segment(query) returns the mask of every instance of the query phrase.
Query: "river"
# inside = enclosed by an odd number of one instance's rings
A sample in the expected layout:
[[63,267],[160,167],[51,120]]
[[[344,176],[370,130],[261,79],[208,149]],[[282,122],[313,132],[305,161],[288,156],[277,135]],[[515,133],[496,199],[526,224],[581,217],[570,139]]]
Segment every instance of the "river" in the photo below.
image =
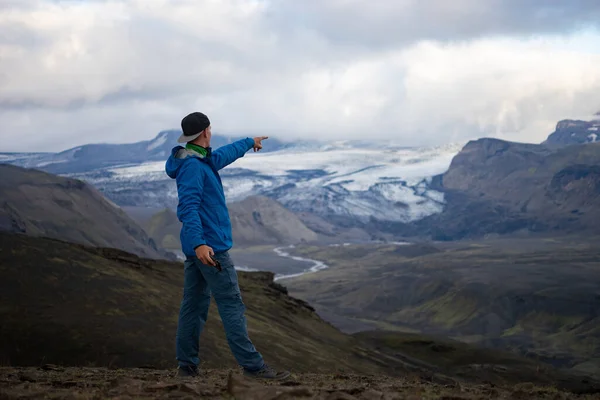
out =
[[[269,271],[274,273],[276,281],[288,279],[324,270],[329,267],[325,262],[308,258],[293,255],[289,252],[296,247],[293,245],[273,248],[266,246],[259,248],[240,248],[234,247],[230,252],[238,271]],[[340,244],[329,244],[330,247],[351,246],[354,243],[342,243]],[[389,242],[386,244],[403,245],[411,244],[406,242]],[[381,244],[381,242],[362,243],[357,244]]]
[[306,258],[292,255],[285,251],[285,249],[292,249],[296,246],[291,245],[286,247],[281,247],[273,249],[273,250],[278,256],[305,263],[312,264],[312,265],[299,272],[290,274],[276,274],[274,279],[275,281],[297,277],[303,275],[320,271],[328,268],[328,265],[321,261]]

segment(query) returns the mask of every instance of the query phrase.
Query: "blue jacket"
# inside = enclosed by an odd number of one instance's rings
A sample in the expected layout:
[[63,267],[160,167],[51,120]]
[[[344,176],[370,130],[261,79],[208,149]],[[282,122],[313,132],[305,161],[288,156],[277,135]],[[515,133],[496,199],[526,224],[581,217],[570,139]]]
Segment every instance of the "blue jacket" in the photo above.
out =
[[222,147],[212,152],[210,148],[206,157],[196,152],[180,146],[173,148],[172,153],[166,163],[166,172],[169,177],[176,179],[179,201],[177,209],[177,215],[182,224],[180,236],[183,253],[189,257],[195,257],[195,247],[205,244],[211,247],[216,252],[223,252],[229,250],[232,246],[232,240],[231,225],[222,184],[218,171],[241,157],[254,146],[254,139],[247,138]]

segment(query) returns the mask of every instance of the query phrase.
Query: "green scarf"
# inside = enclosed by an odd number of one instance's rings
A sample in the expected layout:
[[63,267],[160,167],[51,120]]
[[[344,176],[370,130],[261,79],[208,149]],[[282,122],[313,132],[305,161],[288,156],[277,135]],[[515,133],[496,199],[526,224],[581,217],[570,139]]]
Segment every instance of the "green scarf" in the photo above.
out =
[[194,151],[197,153],[198,153],[204,157],[207,157],[208,152],[205,148],[191,143],[187,143],[186,145],[186,149],[193,151]]

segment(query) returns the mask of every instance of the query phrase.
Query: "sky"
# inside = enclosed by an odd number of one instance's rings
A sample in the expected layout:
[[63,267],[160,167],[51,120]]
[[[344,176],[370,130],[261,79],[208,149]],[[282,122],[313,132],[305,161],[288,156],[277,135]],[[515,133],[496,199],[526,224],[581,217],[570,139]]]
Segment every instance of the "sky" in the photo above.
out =
[[58,151],[88,143],[126,143],[150,139],[164,129],[179,129],[182,116],[198,110],[209,115],[214,133],[229,135],[268,135],[283,140],[390,140],[412,146],[462,142],[485,136],[523,142],[542,142],[553,130],[557,121],[567,118],[588,118],[600,109],[600,0],[127,0],[0,0],[0,151]]

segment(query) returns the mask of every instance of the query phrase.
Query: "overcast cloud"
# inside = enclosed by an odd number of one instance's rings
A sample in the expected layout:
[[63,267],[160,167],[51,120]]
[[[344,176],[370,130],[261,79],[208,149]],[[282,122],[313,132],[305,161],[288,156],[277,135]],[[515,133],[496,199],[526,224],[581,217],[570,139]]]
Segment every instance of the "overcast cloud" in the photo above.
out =
[[600,109],[600,2],[596,0],[374,0],[146,0],[98,1],[0,0],[0,151],[55,151],[90,142],[130,142],[153,138],[160,130],[178,128],[182,117],[195,109],[209,114],[215,133],[238,135],[270,134],[283,140],[298,138],[342,139],[363,138],[393,139],[413,146],[462,141],[487,135],[518,141],[541,142],[561,118],[588,116]]

